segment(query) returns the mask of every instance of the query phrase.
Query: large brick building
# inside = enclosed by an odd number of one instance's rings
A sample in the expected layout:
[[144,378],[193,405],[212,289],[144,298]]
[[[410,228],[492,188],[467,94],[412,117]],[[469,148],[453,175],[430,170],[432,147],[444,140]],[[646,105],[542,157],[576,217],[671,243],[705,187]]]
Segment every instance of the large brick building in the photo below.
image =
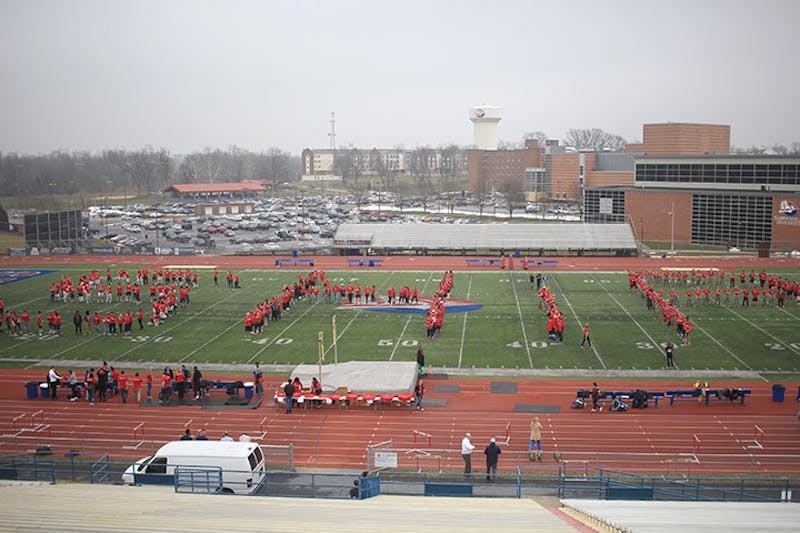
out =
[[756,248],[762,243],[769,243],[773,251],[800,250],[800,216],[796,213],[800,200],[800,157],[730,154],[730,125],[681,123],[661,123],[643,125],[643,142],[628,145],[623,153],[577,151],[549,140],[544,148],[530,140],[523,150],[469,151],[470,188],[477,192],[489,190],[504,179],[522,179],[528,200],[556,199],[582,202],[583,217],[586,222],[626,222],[631,224],[639,240],[688,244],[737,246],[741,248]]

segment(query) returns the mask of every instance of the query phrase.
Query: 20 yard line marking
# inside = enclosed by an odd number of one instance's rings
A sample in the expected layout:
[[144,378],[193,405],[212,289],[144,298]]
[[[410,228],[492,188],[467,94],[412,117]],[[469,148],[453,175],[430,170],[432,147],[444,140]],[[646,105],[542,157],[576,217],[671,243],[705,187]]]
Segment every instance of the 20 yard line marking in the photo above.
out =
[[515,282],[514,274],[512,272],[511,277],[511,284],[513,289],[521,327],[525,345],[530,367],[533,368],[533,364],[532,357],[529,344],[525,327],[524,320],[522,313]]
[[733,310],[734,309],[727,308],[727,310],[742,320],[760,331],[779,343],[780,343],[788,347],[796,354],[800,354],[800,351],[791,346],[791,344],[783,341],[777,337],[773,335],[745,317]]

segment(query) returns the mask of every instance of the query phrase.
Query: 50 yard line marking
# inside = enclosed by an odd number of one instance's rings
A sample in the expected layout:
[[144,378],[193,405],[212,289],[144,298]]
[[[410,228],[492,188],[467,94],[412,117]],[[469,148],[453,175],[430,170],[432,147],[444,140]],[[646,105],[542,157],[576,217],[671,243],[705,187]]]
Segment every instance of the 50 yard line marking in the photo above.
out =
[[[396,352],[398,347],[402,341],[403,337],[412,318],[413,318],[417,315],[413,314],[409,314],[409,315],[397,341],[394,345],[393,349],[390,356],[389,361],[392,361]],[[431,271],[423,287],[423,291],[428,285],[433,275]]]
[[[462,364],[463,351],[467,319],[469,312],[465,312],[464,315],[462,329],[461,342],[459,350],[458,367],[460,368]],[[469,300],[471,291],[472,273],[470,273],[468,280],[468,287],[466,295],[467,300]]]
[[[579,325],[585,323],[580,320],[577,314],[570,302],[565,293],[561,288],[555,275],[551,275],[552,279],[559,291],[564,300],[567,304]],[[603,369],[607,368],[599,353],[593,345],[591,347],[596,356],[600,363]]]
[[516,283],[515,278],[513,273],[511,273],[511,283],[513,290],[514,294],[522,331],[523,336],[530,367],[533,368],[533,364],[532,357],[526,331],[523,317],[516,287]]

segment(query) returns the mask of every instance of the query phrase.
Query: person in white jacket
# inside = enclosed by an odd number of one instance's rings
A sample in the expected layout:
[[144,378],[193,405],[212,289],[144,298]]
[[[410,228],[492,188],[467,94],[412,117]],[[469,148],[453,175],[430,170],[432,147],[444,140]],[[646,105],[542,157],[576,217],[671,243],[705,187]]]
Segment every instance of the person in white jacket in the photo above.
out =
[[50,395],[51,400],[57,400],[57,392],[58,386],[62,378],[56,371],[52,366],[48,373],[48,388]]
[[466,433],[461,443],[461,451],[462,457],[465,463],[465,468],[464,472],[466,478],[471,474],[471,454],[475,447],[471,441],[471,433]]

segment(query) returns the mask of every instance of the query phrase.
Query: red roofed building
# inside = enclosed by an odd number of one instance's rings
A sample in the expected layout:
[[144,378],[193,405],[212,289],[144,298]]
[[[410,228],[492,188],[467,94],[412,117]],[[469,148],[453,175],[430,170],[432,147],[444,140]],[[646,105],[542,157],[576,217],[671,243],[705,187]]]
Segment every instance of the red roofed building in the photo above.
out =
[[164,193],[170,193],[175,197],[196,197],[219,196],[230,196],[251,197],[268,190],[259,181],[241,181],[239,182],[205,183],[192,183],[174,184],[161,191]]

